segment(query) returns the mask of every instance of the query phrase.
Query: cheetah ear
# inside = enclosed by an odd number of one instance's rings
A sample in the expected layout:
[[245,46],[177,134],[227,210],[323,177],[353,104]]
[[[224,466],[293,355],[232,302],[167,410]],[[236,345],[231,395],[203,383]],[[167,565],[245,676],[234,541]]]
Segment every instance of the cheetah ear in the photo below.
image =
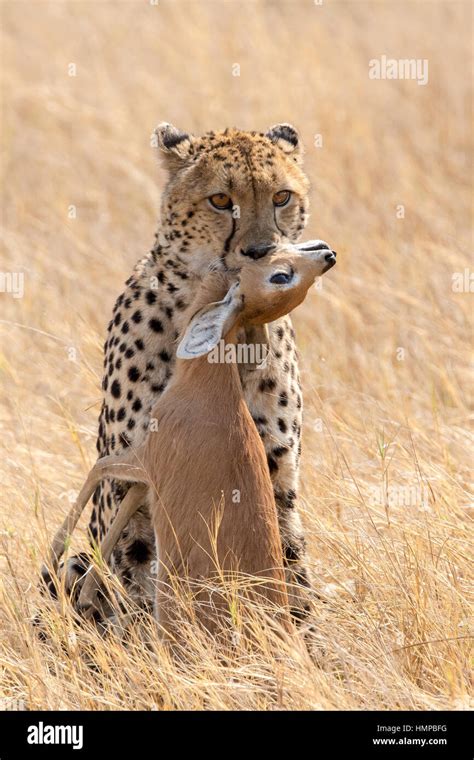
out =
[[193,359],[209,353],[229,331],[233,326],[243,306],[242,298],[239,294],[239,282],[232,285],[223,300],[209,304],[197,311],[192,318],[185,331],[177,350],[177,357],[183,359]]
[[287,123],[281,123],[273,126],[266,132],[266,136],[286,154],[293,154],[294,160],[300,160],[303,152],[303,147],[297,131],[293,126]]
[[172,170],[180,167],[194,152],[194,140],[193,136],[185,132],[166,122],[161,122],[154,131],[154,136],[153,145],[159,149],[166,167]]

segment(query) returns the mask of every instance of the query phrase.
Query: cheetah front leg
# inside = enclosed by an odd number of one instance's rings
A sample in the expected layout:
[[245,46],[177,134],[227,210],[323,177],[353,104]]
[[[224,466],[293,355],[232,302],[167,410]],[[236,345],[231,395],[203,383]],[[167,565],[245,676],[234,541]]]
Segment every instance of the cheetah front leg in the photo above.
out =
[[[298,621],[303,621],[310,613],[311,586],[306,556],[306,541],[298,507],[299,444],[295,444],[295,451],[282,445],[272,446],[266,446],[267,454],[273,483],[282,543],[286,580],[288,585],[288,594],[292,616]],[[277,469],[274,469],[276,459]]]
[[268,326],[269,355],[259,370],[242,372],[242,382],[247,403],[265,447],[269,469],[273,484],[277,508],[290,605],[293,617],[297,620],[302,620],[309,614],[311,593],[309,575],[306,563],[306,544],[297,505],[302,415],[302,398],[294,333],[290,318],[286,317]]
[[275,494],[283,552],[286,581],[288,585],[288,596],[292,616],[298,621],[304,621],[310,612],[310,604],[312,591],[306,557],[306,543],[300,518],[295,501],[289,506],[288,502],[281,494],[280,489],[276,485]]

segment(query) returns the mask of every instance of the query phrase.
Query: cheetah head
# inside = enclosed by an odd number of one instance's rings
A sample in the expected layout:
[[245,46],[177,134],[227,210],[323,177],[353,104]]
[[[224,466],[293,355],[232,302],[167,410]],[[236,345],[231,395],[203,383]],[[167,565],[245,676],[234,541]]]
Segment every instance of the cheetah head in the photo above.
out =
[[161,123],[155,132],[161,157],[169,175],[162,199],[161,226],[159,242],[184,263],[194,275],[201,277],[216,260],[227,270],[239,270],[246,258],[257,259],[264,256],[278,244],[297,242],[307,221],[308,193],[309,182],[302,170],[302,146],[297,132],[290,124],[278,124],[265,133],[248,132],[235,129],[213,132],[197,137],[181,131],[169,124]]

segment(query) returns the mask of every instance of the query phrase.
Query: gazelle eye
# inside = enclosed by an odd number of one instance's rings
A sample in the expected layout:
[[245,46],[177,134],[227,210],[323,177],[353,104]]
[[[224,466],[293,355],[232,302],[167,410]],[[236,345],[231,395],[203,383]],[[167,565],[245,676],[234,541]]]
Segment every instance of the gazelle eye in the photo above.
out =
[[232,202],[231,198],[227,195],[223,193],[218,193],[210,196],[209,201],[213,207],[219,210],[226,210],[232,208]]
[[274,194],[272,199],[274,205],[279,207],[284,206],[288,203],[291,197],[291,192],[287,190],[283,190]]
[[278,272],[271,276],[270,283],[275,284],[288,284],[292,280],[294,275],[293,271],[289,272]]

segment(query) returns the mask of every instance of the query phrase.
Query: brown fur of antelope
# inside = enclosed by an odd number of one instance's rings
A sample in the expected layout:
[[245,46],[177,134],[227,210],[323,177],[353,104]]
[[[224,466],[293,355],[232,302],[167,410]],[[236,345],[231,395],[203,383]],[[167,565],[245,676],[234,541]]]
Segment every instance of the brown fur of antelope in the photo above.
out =
[[[276,616],[287,632],[291,628],[280,538],[273,490],[263,444],[243,397],[238,367],[235,363],[210,363],[208,354],[224,337],[226,345],[236,343],[240,328],[261,330],[262,326],[290,312],[303,301],[315,279],[335,264],[335,254],[310,243],[297,246],[285,245],[263,259],[246,263],[237,276],[214,271],[205,277],[185,319],[185,327],[177,352],[177,365],[172,381],[152,411],[155,432],[149,431],[145,442],[137,449],[100,459],[92,469],[75,505],[53,542],[49,561],[55,569],[65,547],[65,539],[73,530],[85,505],[99,482],[106,476],[142,484],[130,488],[102,545],[102,556],[106,562],[121,532],[142,501],[143,485],[147,487],[151,516],[155,532],[158,559],[156,618],[165,631],[171,631],[173,618],[172,576],[204,582],[202,589],[194,598],[200,601],[198,616],[212,632],[220,612],[225,614],[226,602],[224,596],[204,590],[206,582],[213,582],[220,576],[234,577],[238,574],[257,579],[252,596],[266,600],[277,611]],[[79,605],[90,608],[93,603],[97,577],[92,573],[85,579]]]

